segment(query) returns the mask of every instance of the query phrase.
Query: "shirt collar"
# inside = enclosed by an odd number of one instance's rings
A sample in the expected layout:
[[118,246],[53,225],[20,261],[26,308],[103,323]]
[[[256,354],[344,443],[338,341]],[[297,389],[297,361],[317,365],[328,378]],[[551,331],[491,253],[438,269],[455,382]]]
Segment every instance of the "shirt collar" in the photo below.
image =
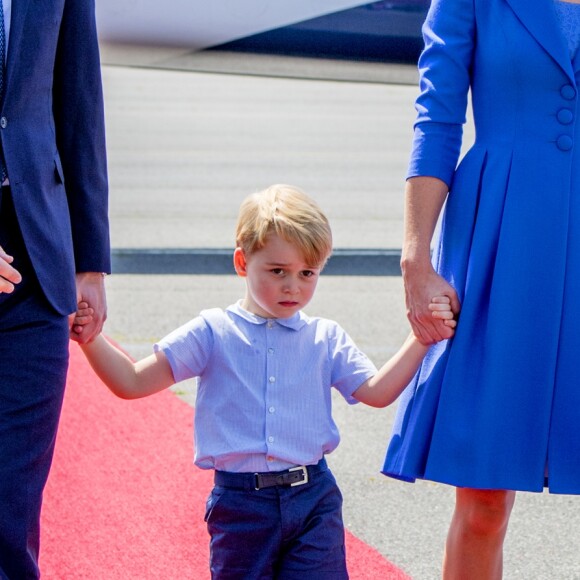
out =
[[289,318],[273,318],[271,319],[258,316],[246,310],[241,307],[241,299],[238,302],[228,307],[226,311],[234,314],[253,324],[259,325],[273,322],[293,330],[298,330],[307,323],[308,317],[301,311],[299,311]]

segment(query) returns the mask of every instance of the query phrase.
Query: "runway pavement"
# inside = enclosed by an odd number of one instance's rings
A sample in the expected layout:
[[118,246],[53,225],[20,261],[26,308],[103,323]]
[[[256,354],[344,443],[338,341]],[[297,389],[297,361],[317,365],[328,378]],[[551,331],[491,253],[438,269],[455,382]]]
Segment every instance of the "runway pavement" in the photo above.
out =
[[[362,250],[399,250],[402,236],[402,190],[414,115],[412,103],[417,90],[410,84],[385,84],[382,69],[362,80],[345,74],[340,81],[315,79],[331,78],[332,63],[303,63],[306,80],[300,79],[295,64],[291,78],[265,76],[272,62],[262,61],[261,74],[234,75],[235,61],[217,73],[144,67],[164,65],[149,54],[129,59],[104,49],[104,79],[111,192],[112,243],[117,256],[128,249],[140,257],[146,251],[180,252],[184,255],[207,255],[208,249],[220,250],[227,271],[227,251],[233,249],[233,231],[238,205],[245,195],[275,182],[286,182],[302,187],[319,201],[333,225],[336,248],[354,251],[354,263]],[[345,522],[352,532],[375,547],[417,580],[439,578],[441,555],[453,501],[453,489],[429,482],[403,484],[379,474],[394,414],[394,408],[379,411],[361,406],[348,407],[338,396],[334,410],[344,440],[329,460],[345,495]],[[105,331],[136,356],[148,354],[152,343],[208,306],[226,306],[241,296],[244,284],[230,273],[179,274],[177,267],[164,274],[115,274],[107,279],[109,315]],[[378,365],[394,352],[407,334],[401,278],[371,267],[357,276],[347,260],[336,274],[324,276],[308,313],[337,319]],[[516,503],[506,547],[505,579],[580,579],[580,501],[575,498],[520,493]],[[253,73],[246,54],[238,64]],[[178,387],[187,400],[191,384]]]

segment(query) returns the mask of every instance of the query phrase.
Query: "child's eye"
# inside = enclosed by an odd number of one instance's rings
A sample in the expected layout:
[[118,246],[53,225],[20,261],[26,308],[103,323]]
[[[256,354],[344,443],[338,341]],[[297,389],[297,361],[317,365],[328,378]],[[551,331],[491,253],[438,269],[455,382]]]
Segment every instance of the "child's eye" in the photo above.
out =
[[282,275],[284,272],[285,271],[281,268],[274,268],[270,271],[275,275]]
[[302,276],[308,278],[313,276],[316,274],[311,270],[305,270],[303,271],[302,272]]

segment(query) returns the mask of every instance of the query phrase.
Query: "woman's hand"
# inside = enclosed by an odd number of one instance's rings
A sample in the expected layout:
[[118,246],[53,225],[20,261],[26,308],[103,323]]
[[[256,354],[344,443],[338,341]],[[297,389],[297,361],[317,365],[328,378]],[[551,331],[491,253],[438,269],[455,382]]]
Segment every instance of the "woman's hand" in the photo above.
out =
[[[403,264],[403,271],[407,311],[407,315],[415,336],[422,344],[427,345],[449,338],[454,335],[454,326],[447,322],[452,319],[456,319],[460,309],[460,305],[457,294],[451,285],[434,271],[431,265],[420,267],[410,264]],[[432,297],[447,297],[452,315],[449,319],[435,315],[433,305],[431,305]]]
[[405,289],[407,311],[407,315],[417,340],[424,345],[429,345],[441,340],[449,338],[453,335],[453,329],[442,320],[432,316],[429,306],[432,297],[447,296],[450,301],[451,310],[455,318],[459,312],[460,306],[455,290],[447,281],[436,273],[431,263],[430,244],[438,217],[448,192],[448,185],[436,177],[414,177],[407,180],[405,198],[405,228],[401,264]]

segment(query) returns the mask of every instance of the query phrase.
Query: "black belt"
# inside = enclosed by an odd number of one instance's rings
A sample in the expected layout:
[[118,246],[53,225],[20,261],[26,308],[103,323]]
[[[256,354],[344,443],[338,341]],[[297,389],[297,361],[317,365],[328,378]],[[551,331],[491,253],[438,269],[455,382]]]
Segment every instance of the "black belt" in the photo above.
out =
[[256,490],[269,487],[278,486],[297,486],[306,484],[316,475],[328,469],[325,459],[321,459],[317,465],[299,466],[284,471],[274,472],[250,473],[239,473],[220,471],[215,470],[214,479],[215,485],[237,489]]

